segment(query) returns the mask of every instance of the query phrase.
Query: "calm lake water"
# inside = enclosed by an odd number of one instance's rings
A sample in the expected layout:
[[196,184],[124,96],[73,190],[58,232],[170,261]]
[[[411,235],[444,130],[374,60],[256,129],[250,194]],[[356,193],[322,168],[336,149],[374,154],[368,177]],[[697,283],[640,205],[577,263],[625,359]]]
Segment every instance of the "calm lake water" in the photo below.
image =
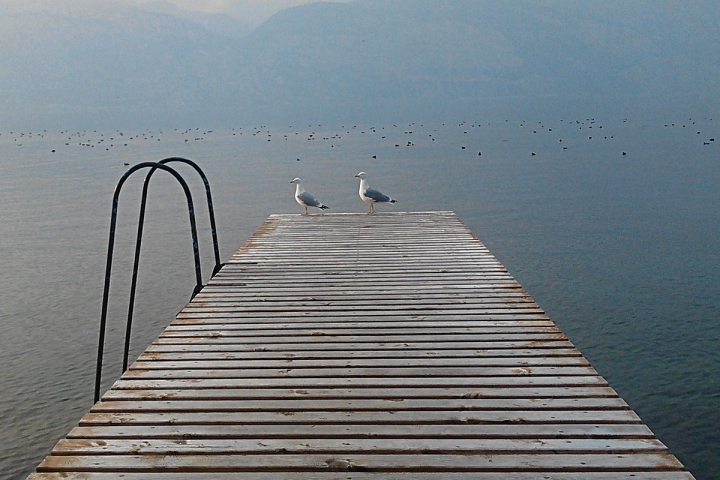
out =
[[[187,129],[0,132],[0,204],[2,208],[0,246],[0,450],[0,478],[23,479],[92,405],[95,359],[111,200],[116,183],[130,164],[180,155],[202,165],[213,188],[222,259],[227,259],[271,213],[301,213],[289,181],[296,176],[334,212],[362,212],[367,207],[357,198],[357,171],[367,171],[371,184],[401,201],[378,209],[399,211],[454,210],[503,263],[626,401],[699,479],[720,479],[720,332],[720,116],[679,114],[673,116],[537,117],[447,122],[262,126],[244,125]],[[188,300],[195,281],[184,196],[170,176],[160,172],[153,178],[141,269],[133,343],[133,359],[152,341]],[[104,390],[120,375],[121,331],[131,269],[131,254],[142,174],[130,178],[121,198]],[[190,170],[184,170],[196,197],[205,279],[213,266],[207,217],[199,182]]]

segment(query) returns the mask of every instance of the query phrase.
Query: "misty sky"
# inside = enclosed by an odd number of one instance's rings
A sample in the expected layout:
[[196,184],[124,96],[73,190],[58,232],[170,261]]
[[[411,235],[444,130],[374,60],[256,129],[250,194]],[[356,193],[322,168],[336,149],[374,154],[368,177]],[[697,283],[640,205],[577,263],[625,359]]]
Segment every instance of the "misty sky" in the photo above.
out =
[[[186,10],[214,13],[220,12],[225,13],[230,13],[239,11],[246,9],[261,12],[268,16],[282,9],[294,6],[321,1],[332,1],[330,0],[164,0]],[[132,0],[136,3],[149,3],[157,0]]]
[[[322,1],[347,2],[351,0],[99,0],[72,0],[72,3],[81,3],[86,1],[96,7],[103,1],[110,3],[153,4],[158,5],[171,4],[188,11],[198,11],[206,13],[221,13],[231,15],[241,19],[254,27],[258,25],[280,10],[295,6]],[[0,0],[0,5],[8,5],[20,8],[32,8],[37,5],[53,3],[53,0]]]
[[[304,4],[317,2],[318,0],[161,0],[170,3],[171,3],[185,10],[194,11],[201,11],[207,13],[224,13],[239,17],[254,26],[258,25],[275,13],[283,9]],[[131,0],[138,4],[154,2],[161,3],[156,0]],[[319,0],[321,1],[331,1],[329,0]]]

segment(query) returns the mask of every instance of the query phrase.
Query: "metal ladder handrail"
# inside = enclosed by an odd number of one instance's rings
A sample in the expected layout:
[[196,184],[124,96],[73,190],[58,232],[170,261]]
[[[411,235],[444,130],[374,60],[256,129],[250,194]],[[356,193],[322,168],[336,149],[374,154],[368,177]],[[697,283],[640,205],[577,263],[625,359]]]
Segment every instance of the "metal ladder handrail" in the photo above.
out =
[[[122,187],[128,178],[137,171],[144,168],[161,169],[173,175],[183,188],[187,200],[195,264],[196,284],[192,294],[193,298],[202,288],[202,279],[196,221],[191,192],[187,184],[180,174],[170,167],[162,163],[156,162],[143,162],[130,168],[121,178],[116,187],[113,198],[110,229],[103,296],[97,359],[94,401],[99,401],[100,393],[105,335],[107,320],[107,314],[114,245],[119,198]],[[140,233],[143,228],[139,228]]]
[[[147,195],[150,181],[157,168],[153,166],[148,173],[144,181],[139,215],[137,236],[130,295],[124,347],[122,372],[127,371],[131,338],[132,321],[133,317],[136,292],[137,280],[146,206]],[[205,187],[214,252],[216,262],[211,275],[211,279],[217,273],[222,266],[220,259],[212,196],[208,179],[201,168],[194,162],[188,159],[177,157],[170,157],[159,161],[158,164],[165,164],[173,162],[178,162],[187,164],[194,168],[199,175]],[[198,293],[197,286],[191,296],[191,300]]]
[[[194,168],[199,175],[205,187],[211,231],[213,243],[215,262],[216,262],[211,275],[212,278],[220,269],[223,265],[220,260],[220,255],[218,243],[217,233],[212,196],[209,182],[203,170],[193,161],[180,157],[170,157],[159,161],[158,163],[165,164],[172,162],[179,162],[184,163]],[[148,178],[155,171],[151,170],[148,174]]]

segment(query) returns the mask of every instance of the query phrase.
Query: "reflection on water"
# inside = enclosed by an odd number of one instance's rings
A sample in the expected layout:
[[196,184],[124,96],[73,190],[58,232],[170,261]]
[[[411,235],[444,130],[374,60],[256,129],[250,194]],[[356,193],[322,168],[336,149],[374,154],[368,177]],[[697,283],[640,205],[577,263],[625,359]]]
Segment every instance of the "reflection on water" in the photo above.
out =
[[[0,242],[0,373],[3,438],[0,467],[3,478],[24,478],[91,405],[97,335],[111,198],[115,185],[129,164],[178,155],[193,159],[205,169],[213,188],[222,259],[229,257],[271,213],[302,211],[293,198],[292,178],[298,177],[335,212],[362,212],[367,208],[357,196],[357,171],[367,171],[372,185],[394,196],[399,204],[378,206],[379,210],[454,210],[514,275],[596,367],[698,478],[719,478],[713,469],[720,457],[718,398],[720,394],[720,367],[716,358],[720,239],[720,141],[719,123],[709,118],[557,118],[456,123],[257,127],[226,127],[209,130],[126,131],[24,134],[21,140],[0,131],[0,203],[3,212]],[[153,179],[137,298],[133,359],[153,339],[186,303],[195,284],[185,198],[173,179],[159,173]],[[109,328],[104,390],[119,376],[122,321],[126,304],[141,174],[129,180],[121,200]],[[196,198],[206,279],[213,263],[207,217],[200,183],[189,169],[185,172]]]

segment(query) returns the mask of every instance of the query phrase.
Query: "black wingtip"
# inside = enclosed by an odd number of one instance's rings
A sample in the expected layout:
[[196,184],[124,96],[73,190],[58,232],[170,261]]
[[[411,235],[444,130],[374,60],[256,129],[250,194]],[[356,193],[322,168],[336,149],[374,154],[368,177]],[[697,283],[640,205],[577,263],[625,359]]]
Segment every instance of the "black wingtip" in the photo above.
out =
[[318,208],[325,209],[329,209],[330,207],[326,205],[322,205]]

